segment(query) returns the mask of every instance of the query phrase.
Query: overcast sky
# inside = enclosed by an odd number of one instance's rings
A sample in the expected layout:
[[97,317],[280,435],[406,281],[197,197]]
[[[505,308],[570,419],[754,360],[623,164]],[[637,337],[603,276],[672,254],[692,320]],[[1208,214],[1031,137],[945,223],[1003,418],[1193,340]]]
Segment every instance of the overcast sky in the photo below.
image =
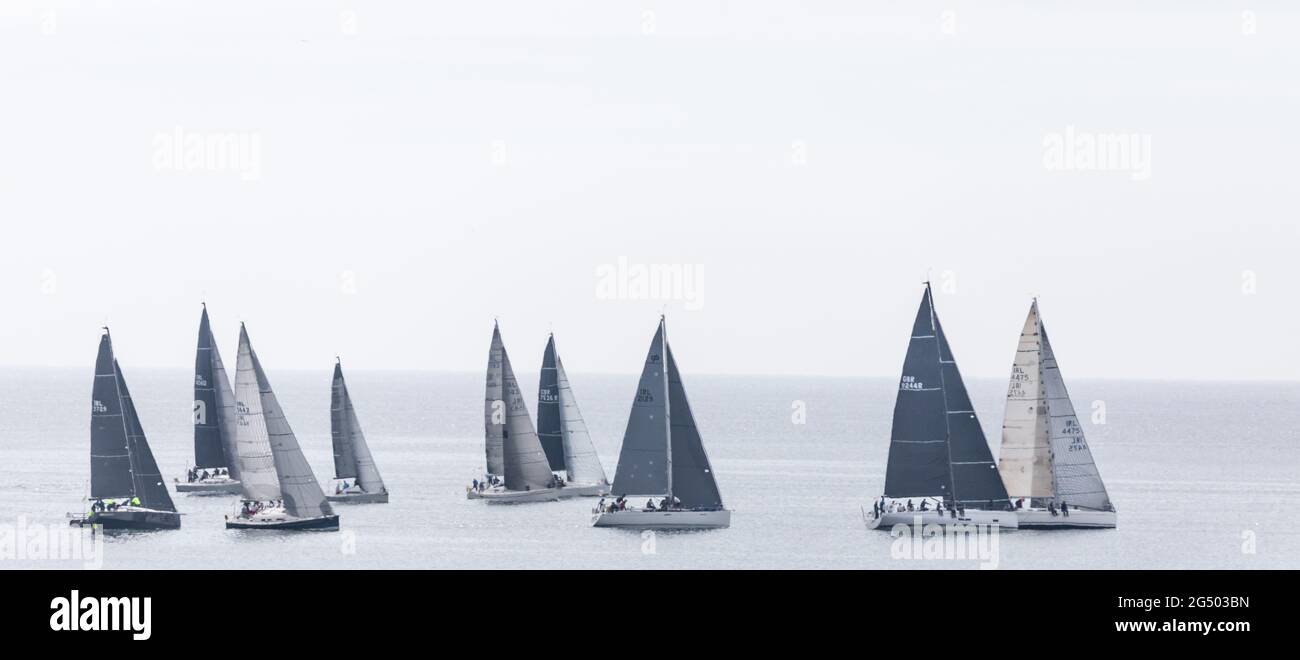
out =
[[[1300,183],[1300,17],[1289,3],[1151,2],[1137,15],[1126,1],[1018,10],[992,2],[602,2],[3,3],[0,21],[0,365],[92,366],[100,325],[111,324],[119,357],[128,368],[192,365],[200,302],[206,299],[228,361],[243,319],[267,368],[327,368],[336,352],[354,369],[482,370],[495,316],[517,369],[535,369],[551,328],[569,371],[638,372],[660,311],[666,308],[673,349],[685,372],[897,376],[924,278],[935,280],[938,310],[966,375],[1006,377],[1030,298],[1036,294],[1066,377],[1292,379],[1300,373]],[[637,265],[667,266],[691,280],[662,301],[636,287]],[[229,133],[243,158],[219,163],[214,150]],[[1110,161],[1100,143],[1133,147]]]

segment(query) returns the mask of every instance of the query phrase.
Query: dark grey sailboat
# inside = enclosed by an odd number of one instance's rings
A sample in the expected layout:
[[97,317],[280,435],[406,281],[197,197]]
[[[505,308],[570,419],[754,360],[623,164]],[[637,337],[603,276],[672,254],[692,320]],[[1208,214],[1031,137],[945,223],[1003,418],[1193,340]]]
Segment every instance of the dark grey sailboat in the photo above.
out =
[[[902,372],[893,419],[884,494],[880,502],[873,504],[873,513],[867,520],[872,529],[889,529],[896,524],[972,524],[1016,528],[1017,521],[1004,486],[933,305],[932,293],[928,281],[914,323]],[[913,498],[926,503],[925,512],[913,505]]]
[[564,473],[566,481],[565,489],[583,496],[604,496],[610,492],[609,484],[584,419],[581,414],[552,336],[548,337],[539,378],[537,423],[537,433],[551,470]]
[[160,474],[159,469],[150,449],[120,368],[115,358],[109,331],[105,327],[97,354],[92,399],[91,430],[91,482],[89,511],[83,515],[74,515],[69,523],[74,526],[100,525],[106,529],[179,529],[181,521]]
[[232,390],[211,329],[207,309],[204,303],[200,323],[196,352],[194,390],[194,467],[187,469],[186,481],[176,480],[176,492],[204,494],[235,494],[240,492],[237,468],[231,458],[234,453],[234,399]]
[[[731,512],[725,508],[666,335],[666,322],[662,317],[650,346],[627,425],[612,490],[619,497],[612,505],[600,506],[593,512],[593,525],[600,527],[625,527],[643,529],[704,529],[729,527]],[[662,498],[658,505],[640,507],[628,501],[639,501],[640,497]]]
[[370,503],[388,503],[388,493],[369,449],[363,433],[341,370],[341,361],[336,361],[332,384],[331,409],[331,427],[336,481],[333,494],[327,496],[327,500],[335,502]]
[[227,516],[225,526],[234,529],[320,530],[338,530],[339,516],[334,514],[321,489],[280,406],[244,328],[241,323],[235,384],[236,416],[236,446],[243,501],[236,516]]

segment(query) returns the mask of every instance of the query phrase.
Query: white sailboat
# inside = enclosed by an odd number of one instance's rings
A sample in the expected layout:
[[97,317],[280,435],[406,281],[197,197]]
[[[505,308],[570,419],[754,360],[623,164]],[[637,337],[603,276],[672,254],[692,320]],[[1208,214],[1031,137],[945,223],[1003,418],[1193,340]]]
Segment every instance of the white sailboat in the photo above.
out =
[[[612,490],[619,497],[608,504],[603,501],[593,512],[592,525],[599,527],[621,527],[637,529],[712,529],[729,527],[732,512],[725,508],[686,395],[682,380],[666,337],[666,324],[662,317],[651,343],[628,420]],[[634,504],[642,497],[650,498],[645,507]]]
[[1117,515],[1104,486],[1065,386],[1035,300],[1032,304],[1020,336],[1007,394],[999,469],[1011,497],[1017,499],[1016,511],[1020,528],[1114,528],[1117,523]]
[[485,501],[498,504],[553,501],[579,494],[565,488],[551,471],[549,462],[538,438],[500,335],[499,327],[494,324],[486,378],[485,403],[485,439],[487,470],[484,480],[477,480],[466,489],[468,499]]
[[252,348],[245,327],[241,324],[234,392],[236,413],[236,459],[241,482],[242,502],[236,514],[226,516],[225,526],[229,529],[293,530],[339,530],[339,516],[334,514],[319,485],[281,408],[255,352]]
[[968,525],[1016,528],[1019,523],[1006,492],[933,305],[932,293],[928,281],[910,337],[894,411],[884,493],[865,518],[869,528],[889,530],[896,525]]
[[552,472],[563,472],[565,476],[564,490],[572,495],[589,496],[604,496],[610,494],[610,486],[571,388],[552,335],[548,339],[541,369],[538,396],[537,433]]

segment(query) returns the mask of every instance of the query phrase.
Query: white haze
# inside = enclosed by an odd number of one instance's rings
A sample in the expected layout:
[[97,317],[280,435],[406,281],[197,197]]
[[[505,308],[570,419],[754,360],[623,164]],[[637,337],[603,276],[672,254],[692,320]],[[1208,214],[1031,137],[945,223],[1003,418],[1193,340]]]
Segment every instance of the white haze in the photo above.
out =
[[[91,367],[99,325],[109,322],[125,367],[191,365],[200,300],[207,301],[228,360],[242,319],[268,368],[327,368],[336,353],[353,369],[481,370],[496,315],[516,365],[536,365],[551,327],[570,371],[637,372],[660,310],[666,308],[674,351],[686,372],[896,376],[926,273],[937,283],[939,313],[967,375],[1005,377],[1031,296],[1037,295],[1066,377],[1292,379],[1300,362],[1295,155],[1300,151],[1300,17],[1290,2],[1201,2],[1041,4],[949,2],[651,2],[6,2],[0,10],[0,364]],[[178,130],[206,135],[234,132],[260,146],[255,169],[176,171],[157,161],[158,140]],[[698,292],[666,302],[598,296],[598,273],[620,260],[678,266],[698,276]],[[1134,137],[1150,151],[1129,172],[1048,165],[1045,145],[1067,133]]]

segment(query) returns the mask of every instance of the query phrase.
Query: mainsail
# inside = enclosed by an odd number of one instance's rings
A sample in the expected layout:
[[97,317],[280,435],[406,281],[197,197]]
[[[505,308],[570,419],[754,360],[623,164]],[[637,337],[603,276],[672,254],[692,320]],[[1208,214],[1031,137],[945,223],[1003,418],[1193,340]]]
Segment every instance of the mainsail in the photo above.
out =
[[566,469],[565,462],[564,441],[559,396],[559,385],[553,336],[548,338],[540,374],[538,396],[537,434],[552,471],[561,471]]
[[234,416],[233,393],[211,330],[207,310],[204,304],[201,318],[196,352],[194,394],[194,438],[195,466],[199,468],[230,467],[232,478],[239,478],[236,462],[230,459],[234,452]]
[[241,323],[234,390],[236,417],[236,448],[234,465],[238,468],[243,499],[255,501],[268,501],[281,499],[280,485],[269,439],[266,418],[263,409],[259,378],[254,366],[254,355],[245,329]]
[[1049,423],[1049,439],[1057,501],[1066,501],[1071,506],[1103,510],[1114,510],[1112,506],[1064,383],[1045,329],[1040,323],[1042,339],[1042,372]]
[[[507,354],[503,345],[501,349],[502,390],[505,412],[503,445],[504,483],[508,490],[519,491],[548,488],[553,477],[547,458],[538,438]],[[500,335],[494,332],[494,344]]]
[[367,493],[383,492],[385,488],[363,434],[341,370],[341,362],[336,362],[333,377],[331,409],[331,425],[336,477],[340,479],[355,478],[363,491]]
[[143,507],[160,510],[176,511],[160,475],[160,471],[149,447],[123,376],[114,356],[109,332],[105,329],[98,351],[92,397],[91,450],[91,498],[139,498]]
[[612,489],[618,495],[664,495],[677,499],[684,508],[716,509],[722,507],[722,500],[667,339],[665,322],[662,317],[649,349],[628,422]]
[[321,489],[280,406],[256,354],[249,344],[247,334],[241,325],[240,352],[242,357],[246,346],[259,391],[259,400],[266,433],[271,451],[274,468],[284,508],[288,514],[301,518],[315,518],[334,514]]
[[1031,308],[1022,330],[1010,377],[1004,416],[1001,450],[999,456],[999,471],[1011,497],[1050,498],[1054,492],[1048,431],[1047,409],[1041,362],[1042,344],[1038,309],[1035,301]]
[[664,358],[665,328],[662,318],[648,352],[632,406],[623,440],[612,489],[615,495],[652,495],[665,494],[671,491],[669,453],[669,404],[667,371]]
[[939,497],[970,508],[1004,509],[1009,505],[1009,500],[940,323],[934,310],[931,290],[928,282],[914,324],[904,365],[894,413],[884,495],[893,498],[916,497]]
[[577,484],[596,484],[606,482],[606,476],[577,403],[559,355],[554,349],[554,340],[548,340],[547,355],[553,355],[555,368],[559,418],[562,436],[563,459],[568,481]]
[[485,401],[485,446],[487,475],[504,476],[503,450],[505,433],[505,404],[503,396],[503,364],[504,348],[498,327],[495,323],[490,348],[486,376]]

